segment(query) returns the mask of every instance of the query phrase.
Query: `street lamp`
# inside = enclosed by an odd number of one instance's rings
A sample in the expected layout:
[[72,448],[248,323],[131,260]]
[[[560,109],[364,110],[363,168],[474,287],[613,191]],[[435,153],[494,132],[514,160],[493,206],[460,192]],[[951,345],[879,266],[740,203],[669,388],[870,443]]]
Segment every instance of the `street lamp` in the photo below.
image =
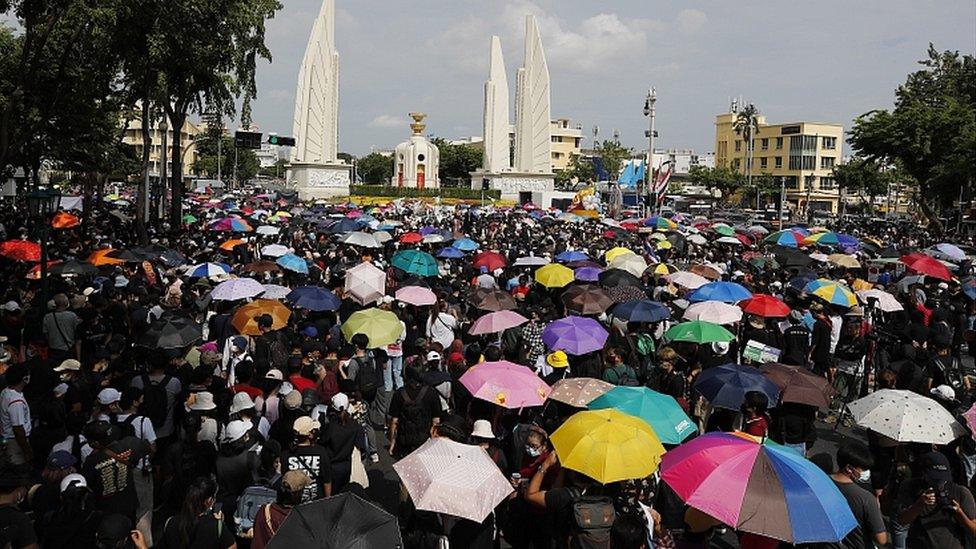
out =
[[652,87],[648,91],[643,110],[644,116],[649,118],[649,128],[647,132],[648,144],[648,148],[645,175],[645,209],[649,206],[650,195],[652,191],[650,182],[654,181],[653,172],[653,151],[655,134],[656,96],[656,89]]
[[47,244],[49,229],[49,217],[59,209],[61,196],[60,192],[55,189],[38,189],[26,194],[29,215],[34,224],[39,239],[41,253],[40,262],[40,276],[42,283],[42,296],[45,301],[48,296],[48,289],[47,266],[48,261],[47,252]]

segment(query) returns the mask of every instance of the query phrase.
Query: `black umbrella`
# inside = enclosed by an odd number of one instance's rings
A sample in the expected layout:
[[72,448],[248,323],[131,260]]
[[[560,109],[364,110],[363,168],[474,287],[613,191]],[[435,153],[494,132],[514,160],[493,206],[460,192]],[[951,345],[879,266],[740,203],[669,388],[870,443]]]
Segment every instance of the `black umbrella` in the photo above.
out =
[[778,263],[785,267],[806,267],[813,261],[808,255],[803,252],[793,248],[782,246],[774,246],[772,250]]
[[200,324],[189,318],[171,313],[166,313],[159,320],[153,321],[144,335],[139,339],[139,344],[146,347],[157,349],[177,349],[190,346],[202,338],[202,330]]
[[50,269],[50,274],[56,276],[93,276],[99,272],[96,266],[86,262],[81,262],[74,260],[71,260],[54,265]]
[[611,288],[621,286],[629,286],[642,287],[642,281],[631,273],[620,269],[609,269],[599,274],[599,281],[600,285],[606,288]]
[[119,249],[111,251],[105,256],[131,263],[139,263],[147,259],[143,255],[139,253],[137,249]]
[[158,260],[169,268],[179,267],[189,263],[188,259],[181,253],[174,250],[166,250],[158,255]]
[[397,518],[351,492],[338,495],[294,507],[267,545],[267,549],[398,549],[403,548]]
[[684,252],[687,246],[687,238],[683,235],[679,233],[672,233],[666,238],[672,245],[673,249],[679,252]]

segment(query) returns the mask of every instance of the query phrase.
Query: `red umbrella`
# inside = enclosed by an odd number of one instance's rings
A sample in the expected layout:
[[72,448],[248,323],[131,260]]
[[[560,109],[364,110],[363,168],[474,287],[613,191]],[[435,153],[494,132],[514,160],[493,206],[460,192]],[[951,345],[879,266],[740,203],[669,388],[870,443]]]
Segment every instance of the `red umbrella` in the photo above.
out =
[[754,294],[751,298],[741,301],[739,305],[743,312],[763,317],[784,317],[788,316],[791,310],[784,302],[773,296],[764,294]]
[[481,252],[475,256],[473,264],[475,268],[487,267],[489,271],[493,271],[505,267],[508,263],[501,254],[494,252]]
[[401,243],[408,244],[415,244],[419,243],[423,240],[423,236],[419,233],[415,232],[408,232],[401,236],[399,240]]
[[904,263],[912,270],[920,274],[946,281],[952,280],[952,276],[946,266],[939,261],[927,255],[915,253],[903,256],[899,259]]
[[735,237],[746,246],[750,246],[753,244],[752,239],[748,236],[744,234],[740,233],[736,233]]
[[35,262],[40,261],[41,253],[39,244],[37,243],[24,240],[8,240],[0,244],[0,255],[14,260]]
[[54,217],[52,221],[52,227],[56,229],[64,229],[76,227],[81,224],[80,219],[76,216],[67,212],[59,212]]

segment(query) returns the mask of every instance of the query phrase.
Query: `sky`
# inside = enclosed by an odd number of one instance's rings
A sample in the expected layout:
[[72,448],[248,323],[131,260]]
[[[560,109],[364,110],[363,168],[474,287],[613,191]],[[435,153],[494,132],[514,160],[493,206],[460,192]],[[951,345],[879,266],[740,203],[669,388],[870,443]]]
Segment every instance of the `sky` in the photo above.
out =
[[[407,112],[422,111],[428,115],[428,133],[451,139],[482,135],[483,84],[487,74],[490,36],[500,35],[514,101],[514,74],[521,65],[525,14],[536,14],[551,72],[552,118],[568,118],[583,125],[586,146],[590,145],[594,125],[600,128],[599,139],[608,138],[616,128],[624,145],[646,150],[644,100],[650,85],[657,90],[656,148],[691,148],[703,153],[714,150],[714,116],[728,111],[731,96],[754,103],[771,124],[801,121],[840,123],[848,130],[854,117],[872,109],[891,107],[894,90],[925,55],[930,41],[939,49],[973,54],[976,44],[976,3],[971,0],[824,0],[817,2],[741,0],[733,1],[585,0],[337,0],[336,40],[340,58],[340,150],[357,155],[392,147],[410,135]],[[264,131],[292,135],[295,88],[303,53],[321,0],[283,0],[284,7],[267,26],[267,43],[274,59],[260,62],[257,71],[258,96],[253,105],[253,121]]]

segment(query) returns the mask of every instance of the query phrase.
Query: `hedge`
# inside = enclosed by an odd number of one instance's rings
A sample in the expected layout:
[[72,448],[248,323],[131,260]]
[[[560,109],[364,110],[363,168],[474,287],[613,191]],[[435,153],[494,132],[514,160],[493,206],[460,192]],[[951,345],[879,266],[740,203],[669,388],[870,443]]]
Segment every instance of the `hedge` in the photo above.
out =
[[477,189],[450,187],[446,188],[429,188],[423,189],[377,185],[351,185],[349,191],[352,196],[386,197],[401,198],[430,198],[437,197],[466,200],[479,200],[483,198],[500,199],[500,190],[494,189],[484,191]]

